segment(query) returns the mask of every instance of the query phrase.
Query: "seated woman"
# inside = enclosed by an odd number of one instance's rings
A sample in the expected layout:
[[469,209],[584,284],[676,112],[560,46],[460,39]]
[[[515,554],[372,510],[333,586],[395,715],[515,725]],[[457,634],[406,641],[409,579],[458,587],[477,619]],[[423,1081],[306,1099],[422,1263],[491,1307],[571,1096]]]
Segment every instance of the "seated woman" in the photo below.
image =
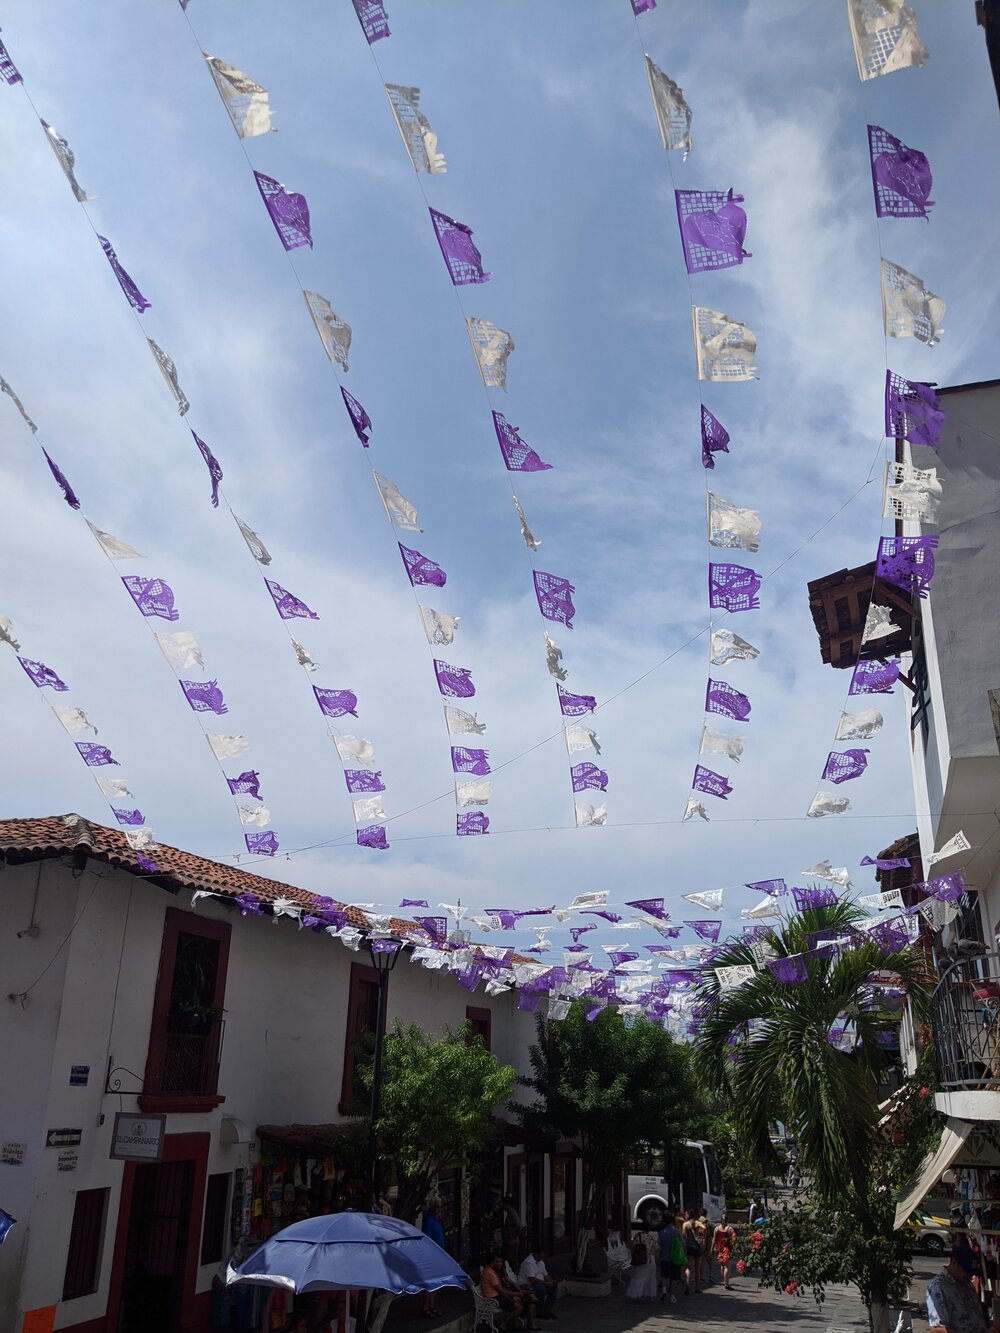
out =
[[502,1254],[497,1253],[489,1258],[481,1268],[480,1287],[483,1296],[488,1299],[497,1299],[504,1316],[501,1325],[504,1330],[511,1328],[517,1319],[526,1317],[526,1328],[536,1329],[534,1317],[534,1297],[510,1283],[505,1274]]

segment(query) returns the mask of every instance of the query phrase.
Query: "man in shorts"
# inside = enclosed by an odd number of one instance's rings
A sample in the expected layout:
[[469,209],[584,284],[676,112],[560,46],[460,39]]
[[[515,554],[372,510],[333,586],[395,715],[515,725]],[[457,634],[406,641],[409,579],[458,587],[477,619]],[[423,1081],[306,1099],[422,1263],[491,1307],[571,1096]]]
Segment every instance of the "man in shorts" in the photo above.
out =
[[674,1284],[682,1282],[684,1265],[676,1261],[676,1252],[678,1247],[683,1248],[681,1230],[676,1226],[674,1217],[668,1217],[666,1224],[661,1228],[658,1234],[661,1256],[661,1284],[660,1297],[661,1301],[669,1298],[670,1303],[677,1304],[677,1299],[674,1290]]

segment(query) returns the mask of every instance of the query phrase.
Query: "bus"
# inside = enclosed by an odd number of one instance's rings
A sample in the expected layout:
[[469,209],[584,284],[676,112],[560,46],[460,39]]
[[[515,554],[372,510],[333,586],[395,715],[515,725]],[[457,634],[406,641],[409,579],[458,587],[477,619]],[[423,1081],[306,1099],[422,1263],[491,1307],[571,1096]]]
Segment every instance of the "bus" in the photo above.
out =
[[630,1159],[628,1181],[628,1204],[632,1221],[658,1231],[668,1217],[679,1211],[706,1208],[709,1222],[714,1224],[727,1209],[721,1173],[711,1142],[687,1140],[671,1153],[665,1154],[664,1149],[645,1144],[637,1146]]

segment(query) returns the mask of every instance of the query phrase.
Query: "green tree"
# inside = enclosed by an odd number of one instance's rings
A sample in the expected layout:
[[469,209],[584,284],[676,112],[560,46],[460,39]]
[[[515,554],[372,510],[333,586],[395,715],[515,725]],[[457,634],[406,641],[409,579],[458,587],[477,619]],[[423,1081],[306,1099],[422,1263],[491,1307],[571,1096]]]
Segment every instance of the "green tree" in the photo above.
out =
[[[491,1112],[508,1101],[515,1083],[516,1071],[499,1063],[479,1038],[471,1042],[467,1025],[436,1037],[425,1032],[415,1022],[407,1026],[398,1023],[386,1035],[383,1048],[380,1108],[375,1131],[380,1158],[394,1162],[398,1189],[395,1212],[405,1220],[414,1221],[437,1173],[464,1164],[470,1155],[482,1149],[489,1135]],[[353,1116],[366,1119],[371,1087],[372,1058],[366,1050],[356,1064]]]
[[689,1049],[679,1044],[659,1025],[640,1018],[627,1024],[616,1010],[607,1007],[590,1023],[585,1018],[586,1006],[577,1000],[562,1021],[552,1023],[537,1015],[537,1040],[530,1049],[531,1075],[520,1077],[519,1083],[536,1094],[535,1101],[510,1106],[527,1132],[549,1138],[580,1136],[587,1186],[581,1218],[581,1234],[605,1221],[601,1213],[607,1188],[624,1176],[631,1153],[641,1144],[664,1145],[668,1152],[691,1134],[696,1092]]
[[[727,1103],[753,1156],[763,1164],[778,1165],[770,1137],[770,1124],[782,1120],[796,1137],[800,1163],[810,1180],[818,1215],[807,1217],[788,1243],[818,1226],[828,1247],[834,1243],[867,1305],[873,1333],[888,1328],[888,1298],[898,1292],[905,1270],[905,1247],[893,1228],[893,1195],[924,1149],[916,1133],[896,1157],[886,1153],[878,1100],[891,1062],[883,1040],[899,1019],[882,989],[870,983],[873,972],[892,973],[904,988],[917,1023],[925,1016],[930,994],[927,964],[918,951],[905,949],[884,954],[874,941],[852,929],[863,913],[850,903],[795,914],[767,934],[777,955],[799,954],[810,948],[815,931],[831,930],[851,939],[851,947],[828,958],[809,957],[807,981],[783,985],[765,968],[739,988],[720,992],[714,972],[699,994],[707,1009],[697,1042],[697,1066],[707,1085]],[[730,940],[714,966],[754,964],[754,957],[745,941]],[[855,1039],[850,1051],[838,1049],[828,1037],[836,1024],[847,1024]],[[919,1087],[910,1079],[903,1098],[919,1095]],[[929,1133],[933,1133],[933,1112],[927,1107]]]

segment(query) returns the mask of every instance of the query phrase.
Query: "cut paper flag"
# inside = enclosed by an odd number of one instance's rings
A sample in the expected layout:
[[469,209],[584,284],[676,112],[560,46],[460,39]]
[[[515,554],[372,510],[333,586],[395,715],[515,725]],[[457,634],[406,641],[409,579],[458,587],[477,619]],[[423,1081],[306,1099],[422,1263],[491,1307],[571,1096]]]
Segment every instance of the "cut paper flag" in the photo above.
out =
[[286,191],[283,185],[276,180],[258,171],[253,172],[263,202],[277,234],[285,250],[289,251],[307,245],[311,248],[313,244],[310,229],[310,217],[307,203],[303,195]]
[[650,12],[656,8],[657,0],[631,0],[632,10],[633,14],[637,17],[643,13]]
[[959,831],[938,850],[928,857],[927,862],[928,867],[943,859],[946,859],[961,852],[970,850],[971,844],[963,832]]
[[444,711],[446,724],[449,734],[483,734],[486,729],[486,724],[478,721],[477,715],[450,705],[444,705]]
[[887,370],[885,392],[885,434],[891,438],[904,438],[913,444],[919,444],[935,449],[939,448],[941,431],[946,414],[941,410],[938,397],[930,384],[909,380],[891,370]]
[[806,813],[807,817],[816,818],[846,813],[850,809],[851,805],[849,798],[832,793],[818,791],[812,799]]
[[808,981],[809,975],[804,954],[794,954],[778,958],[766,960],[765,966],[771,973],[775,980],[782,984],[800,984]]
[[235,515],[233,515],[251,555],[260,564],[266,566],[271,563],[271,556],[258,534],[242,520]]
[[730,434],[710,411],[702,403],[700,411],[701,433],[701,455],[703,467],[707,469],[715,469],[715,463],[713,456],[715,452],[729,452]]
[[171,358],[151,339],[147,338],[147,343],[161,373],[171,393],[178,405],[179,415],[183,416],[188,412],[190,404],[179,385],[176,367]]
[[759,650],[731,630],[722,629],[712,631],[710,642],[710,663],[714,666],[722,666],[731,661],[753,660],[759,656]]
[[34,685],[39,688],[50,687],[59,692],[67,692],[69,688],[62,680],[55,671],[42,662],[18,656],[18,660],[27,675]]
[[236,757],[246,752],[250,747],[246,737],[207,732],[206,738],[216,758],[220,760]]
[[367,793],[380,793],[385,792],[386,788],[382,778],[381,771],[362,769],[346,769],[344,775],[348,792],[352,794]]
[[762,583],[760,576],[750,568],[728,563],[709,563],[709,604],[711,608],[739,612],[759,609],[758,593]]
[[173,622],[179,619],[179,612],[174,609],[174,592],[164,580],[133,575],[123,577],[122,582],[142,615],[148,618],[160,618]]
[[179,684],[192,710],[198,712],[211,712],[220,716],[228,713],[228,707],[225,705],[222,692],[216,680],[201,682],[179,679]]
[[270,822],[270,811],[263,805],[253,808],[237,805],[237,809],[242,824],[247,827],[265,828]]
[[535,472],[552,469],[552,465],[542,461],[537,453],[522,440],[517,427],[511,426],[500,412],[493,411],[492,415],[496,434],[506,468],[510,471]]
[[13,623],[8,616],[0,615],[0,643],[7,643],[17,653],[20,649],[20,644],[15,638],[13,632]]
[[118,766],[118,762],[112,755],[108,747],[90,742],[74,742],[75,746],[86,764],[91,767]]
[[842,711],[835,738],[840,741],[849,740],[871,739],[881,730],[884,721],[882,713],[877,709],[869,709],[856,712]]
[[223,470],[208,445],[192,430],[192,435],[209,472],[211,483],[211,503],[214,509],[218,507],[219,499],[219,485],[223,478]]
[[378,824],[375,824],[356,830],[356,845],[372,849],[383,850],[388,849],[387,833],[384,827]]
[[533,579],[536,598],[540,612],[544,618],[572,629],[572,619],[575,614],[575,608],[571,595],[575,590],[568,580],[552,574],[533,570]]
[[756,968],[751,965],[745,964],[714,968],[720,992],[723,992],[737,988],[750,981],[756,976]]
[[868,763],[867,756],[870,752],[866,749],[849,749],[843,752],[830,751],[822,775],[822,780],[828,781],[835,785],[858,778],[865,772]]
[[319,619],[318,615],[311,610],[307,605],[275,581],[265,578],[265,583],[281,619],[286,620],[298,618]]
[[692,119],[692,112],[685,99],[683,90],[653,62],[648,55],[644,55],[645,65],[656,118],[665,152],[681,148],[685,161],[691,150],[690,132]]
[[429,586],[443,587],[447,581],[447,575],[440,566],[414,549],[408,548],[398,542],[400,554],[412,586]]
[[375,41],[391,36],[386,12],[382,0],[351,0],[366,39],[370,47]]
[[210,74],[229,115],[237,135],[242,139],[258,136],[272,131],[270,109],[267,91],[252,80],[243,72],[219,59],[203,53]]
[[689,822],[697,816],[706,822],[710,822],[710,817],[702,803],[693,797],[688,797],[682,817],[682,822]]
[[714,547],[728,549],[743,549],[753,553],[759,549],[758,539],[762,524],[758,513],[750,509],[740,508],[731,502],[709,491],[707,497],[708,544]]
[[139,290],[137,286],[118,259],[116,253],[107,238],[98,235],[98,239],[120,286],[131,306],[139,315],[150,307],[150,303]]
[[757,343],[755,335],[743,324],[722,313],[706,307],[692,306],[692,325],[697,364],[698,379],[722,382],[745,382],[757,377],[757,368],[753,364]]
[[724,889],[715,889],[682,895],[684,901],[703,908],[707,910],[722,911]]
[[597,754],[601,754],[601,746],[597,734],[591,729],[578,725],[570,725],[565,727],[564,731],[568,754],[588,749],[594,750]]
[[476,782],[455,782],[455,797],[457,806],[461,808],[486,805],[492,797],[492,784],[489,780]]
[[717,714],[734,720],[743,721],[748,720],[751,712],[751,705],[747,696],[724,681],[720,681],[709,679],[706,692],[705,711],[711,714]]
[[290,636],[290,642],[298,664],[304,668],[307,672],[313,672],[319,669],[319,663],[314,659],[309,651],[300,643]]
[[869,856],[864,856],[859,864],[863,867],[870,866],[882,870],[893,870],[901,868],[910,868],[911,862],[909,858],[896,858],[874,859]]
[[97,528],[90,520],[86,520],[93,535],[107,556],[112,560],[127,559],[140,559],[144,558],[141,554],[128,544]]
[[32,433],[37,434],[37,426],[28,415],[20,399],[6,380],[0,375],[0,391],[11,399],[18,411],[22,419]]
[[52,476],[62,491],[66,503],[75,510],[80,510],[80,501],[68,480],[46,450],[43,447],[43,453]]
[[550,637],[547,631],[543,631],[544,638],[547,670],[552,677],[559,681],[565,681],[569,674],[568,670],[560,665],[563,658],[563,652]]
[[255,800],[261,800],[259,781],[260,774],[254,770],[246,770],[235,778],[226,778],[231,793],[235,795],[240,794],[252,796]]
[[453,642],[457,626],[460,618],[436,611],[426,605],[418,604],[424,630],[428,643],[435,645],[449,645]]
[[626,906],[632,907],[649,915],[659,920],[669,920],[669,913],[665,911],[665,901],[662,897],[652,899],[632,900],[626,902]]
[[396,527],[403,530],[417,532],[424,531],[417,525],[417,511],[414,505],[404,498],[394,483],[374,469],[373,476],[387,515],[391,523]]
[[515,343],[510,334],[488,321],[475,317],[466,317],[465,322],[468,334],[482,379],[487,388],[498,388],[506,392],[507,362],[509,355],[515,348]]
[[303,290],[303,296],[313,322],[329,360],[339,365],[346,373],[349,369],[348,356],[352,338],[352,327],[337,315],[326,298],[315,292]]
[[476,692],[474,685],[471,679],[471,670],[452,666],[438,659],[433,659],[434,669],[440,693],[446,697],[467,698],[473,697]]
[[83,731],[90,730],[97,734],[97,729],[89,720],[85,712],[80,708],[75,706],[51,704],[52,710],[61,724],[68,733],[73,734]]
[[774,879],[754,882],[746,882],[743,887],[760,892],[772,897],[785,896],[787,892],[787,886],[783,877]]
[[745,743],[744,737],[704,725],[702,731],[701,741],[699,749],[699,754],[717,754],[724,755],[735,762],[739,762],[742,756]]
[[540,542],[534,536],[529,528],[521,505],[516,494],[512,498],[518,515],[521,535],[525,543],[529,550],[535,551],[539,548]]
[[493,275],[484,271],[482,264],[482,256],[472,240],[472,230],[467,226],[430,207],[429,212],[441,252],[454,286],[484,283]]
[[10,87],[22,83],[22,79],[3,43],[0,40],[0,76]]
[[605,826],[607,819],[607,807],[602,805],[598,806],[590,804],[577,802],[574,807],[576,827]]
[[595,697],[575,694],[565,689],[557,683],[557,693],[561,711],[564,716],[581,716],[588,712],[594,712],[597,706]]
[[276,835],[272,832],[245,833],[244,839],[248,852],[252,855],[258,855],[272,857],[276,854],[279,844]]
[[313,686],[313,692],[321,712],[327,717],[335,718],[347,715],[357,717],[357,695],[350,689],[330,689]]
[[437,149],[438,140],[427,119],[419,107],[420,92],[418,88],[386,83],[385,88],[394,119],[415,171],[433,174],[444,174],[446,170],[445,158]]
[[143,813],[137,809],[120,809],[112,806],[112,811],[118,823],[123,826],[134,827],[141,827],[145,822]]
[[906,521],[926,523],[935,521],[943,492],[942,483],[938,480],[936,467],[921,470],[905,462],[886,462],[883,496],[883,516]]
[[731,188],[726,192],[714,190],[675,190],[676,209],[686,269],[689,274],[718,270],[740,265],[751,256],[743,247],[747,224],[746,212],[739,206],[744,196],[734,194]]
[[692,929],[701,938],[711,943],[718,942],[722,927],[721,921],[707,920],[684,920],[683,925]]
[[943,331],[942,323],[946,308],[945,302],[927,289],[921,279],[890,260],[881,258],[881,277],[884,329],[886,336],[894,338],[913,337],[931,348],[937,344]]
[[356,763],[369,768],[374,762],[374,749],[371,740],[356,737],[352,735],[336,735],[332,738],[337,749],[339,757],[344,764]]
[[697,791],[726,800],[734,789],[724,776],[700,765],[696,765],[692,788]]
[[902,0],[847,0],[848,17],[859,78],[864,81],[905,68],[923,66],[929,53],[919,37],[914,10]]
[[741,919],[755,921],[780,918],[781,913],[779,907],[772,897],[766,896],[749,908],[742,909],[739,914]]
[[926,598],[935,569],[933,552],[939,540],[935,534],[918,537],[880,537],[875,573],[877,577],[919,598]]
[[363,825],[375,820],[384,820],[386,816],[382,806],[381,796],[376,795],[352,801],[352,805],[356,824]]
[[362,446],[366,448],[369,446],[369,433],[372,428],[372,422],[363,406],[354,396],[341,386],[340,391],[354,430]]
[[598,790],[605,793],[608,785],[608,774],[590,762],[581,762],[571,767],[570,771],[573,791],[578,792],[589,790]]
[[69,183],[75,198],[80,202],[86,202],[92,199],[78,183],[75,176],[75,157],[66,139],[59,135],[54,128],[43,119],[39,120],[49,143]]
[[899,663],[895,659],[884,662],[872,659],[860,659],[855,665],[848,692],[849,696],[881,693],[891,695],[895,681],[899,678]]
[[452,746],[451,753],[453,773],[466,773],[478,776],[487,776],[491,771],[488,757],[489,752],[483,749],[471,748],[463,746]]
[[898,908],[902,909],[905,905],[902,898],[902,892],[898,889],[886,892],[860,896],[857,901],[861,905],[876,911],[881,911],[893,908]]
[[913,217],[926,218],[934,202],[928,198],[932,185],[932,175],[926,155],[918,150],[907,147],[895,136],[880,126],[869,124],[867,128],[868,133],[872,180],[877,216],[902,218]]

